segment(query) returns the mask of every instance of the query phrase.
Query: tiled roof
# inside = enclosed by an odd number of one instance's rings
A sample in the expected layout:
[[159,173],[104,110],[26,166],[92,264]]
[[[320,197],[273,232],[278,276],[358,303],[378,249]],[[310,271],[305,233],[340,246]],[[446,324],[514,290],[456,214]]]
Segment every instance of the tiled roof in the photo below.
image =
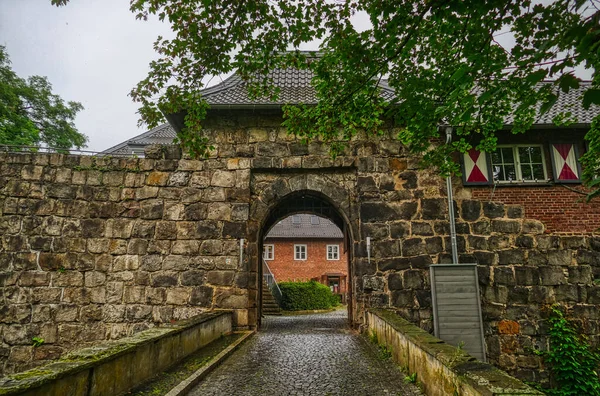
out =
[[[600,106],[593,105],[587,110],[584,109],[582,105],[582,97],[585,91],[590,87],[591,83],[589,80],[581,83],[579,89],[571,89],[568,93],[560,92],[554,92],[559,96],[557,101],[550,110],[536,120],[534,124],[539,125],[553,125],[553,120],[560,112],[571,112],[577,124],[590,124],[595,116],[600,115]],[[507,121],[508,126],[512,123],[512,119]]]
[[[202,95],[213,108],[243,106],[279,106],[287,104],[306,104],[313,105],[317,103],[316,93],[311,84],[312,79],[315,75],[309,70],[303,70],[292,68],[275,69],[269,73],[268,78],[272,79],[274,85],[280,88],[280,92],[276,101],[265,98],[250,99],[247,88],[247,83],[237,74],[233,74],[221,83],[202,91]],[[381,92],[385,99],[389,100],[393,98],[393,91],[385,84],[380,84]]]
[[[275,224],[267,234],[266,239],[273,238],[314,238],[343,239],[343,232],[333,223],[329,219],[307,214],[301,214],[288,217]],[[293,218],[297,216],[299,223],[294,223]],[[316,222],[313,218],[318,219],[318,224],[312,224]]]
[[167,123],[165,123],[142,134],[136,136],[126,141],[112,147],[102,152],[101,154],[112,155],[130,155],[133,153],[137,155],[143,156],[144,152],[144,146],[152,144],[158,144],[165,145],[172,144],[175,137],[176,137],[176,133],[172,126]]

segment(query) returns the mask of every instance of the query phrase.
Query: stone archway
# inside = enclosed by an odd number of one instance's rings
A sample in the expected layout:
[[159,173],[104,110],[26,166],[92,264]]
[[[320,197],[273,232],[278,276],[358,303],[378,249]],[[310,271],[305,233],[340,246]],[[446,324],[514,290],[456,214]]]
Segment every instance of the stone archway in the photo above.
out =
[[356,294],[354,278],[355,244],[358,224],[358,213],[356,209],[354,193],[354,183],[336,183],[340,178],[339,171],[331,174],[319,175],[310,174],[294,175],[272,175],[258,173],[253,184],[253,196],[249,226],[249,254],[250,272],[256,274],[256,290],[250,294],[250,311],[254,311],[257,326],[260,326],[262,289],[262,260],[263,239],[273,225],[278,221],[290,215],[300,213],[308,213],[322,216],[328,218],[341,229],[344,235],[344,243],[348,256],[348,315],[350,323],[354,323],[356,304],[355,298]]

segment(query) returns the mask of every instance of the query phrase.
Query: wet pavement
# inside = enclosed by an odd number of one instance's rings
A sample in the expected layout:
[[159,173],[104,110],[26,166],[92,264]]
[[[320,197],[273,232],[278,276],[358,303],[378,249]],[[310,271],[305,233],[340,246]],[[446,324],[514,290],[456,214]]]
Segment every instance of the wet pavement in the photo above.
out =
[[193,389],[189,395],[354,395],[422,395],[416,386],[404,383],[404,375],[392,361],[381,358],[374,347],[365,338],[348,329],[346,311],[336,311],[330,313],[279,317],[271,316],[264,318],[262,329]]

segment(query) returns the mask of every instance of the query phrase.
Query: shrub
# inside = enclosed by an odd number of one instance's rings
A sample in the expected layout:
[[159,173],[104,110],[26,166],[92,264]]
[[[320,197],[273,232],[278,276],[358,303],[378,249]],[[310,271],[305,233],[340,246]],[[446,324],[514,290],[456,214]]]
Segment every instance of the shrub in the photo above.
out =
[[308,282],[286,282],[278,283],[282,294],[281,309],[291,311],[307,310],[328,309],[338,305],[339,300],[338,296],[332,294],[330,288],[313,280]]
[[558,306],[552,306],[548,322],[549,326],[550,350],[538,352],[544,359],[552,374],[553,388],[544,390],[547,394],[561,396],[600,395],[600,381],[598,377],[597,370],[600,360],[600,354],[589,345],[585,336],[579,334],[573,325],[564,316]]

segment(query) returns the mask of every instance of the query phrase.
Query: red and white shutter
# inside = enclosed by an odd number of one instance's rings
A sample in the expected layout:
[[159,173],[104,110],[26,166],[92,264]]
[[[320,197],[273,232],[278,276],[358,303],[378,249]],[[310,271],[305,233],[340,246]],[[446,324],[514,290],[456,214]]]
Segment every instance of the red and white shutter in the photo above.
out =
[[487,158],[486,157],[486,153],[471,148],[469,151],[463,154],[464,168],[464,180],[465,184],[487,184],[490,182]]
[[552,157],[555,173],[554,178],[556,182],[564,182],[562,183],[576,182],[580,181],[579,169],[577,161],[576,149],[574,144],[566,143],[562,143],[558,144],[551,144],[551,149]]

